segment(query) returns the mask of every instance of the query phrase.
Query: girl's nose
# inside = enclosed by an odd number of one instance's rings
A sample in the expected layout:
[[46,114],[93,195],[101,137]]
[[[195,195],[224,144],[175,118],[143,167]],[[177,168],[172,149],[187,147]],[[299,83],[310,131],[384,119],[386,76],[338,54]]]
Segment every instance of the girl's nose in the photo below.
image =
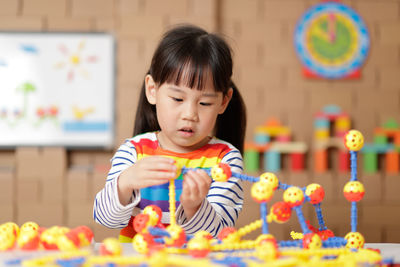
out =
[[198,120],[198,116],[197,105],[193,103],[188,103],[185,107],[183,113],[183,119],[189,120],[192,121],[196,121]]

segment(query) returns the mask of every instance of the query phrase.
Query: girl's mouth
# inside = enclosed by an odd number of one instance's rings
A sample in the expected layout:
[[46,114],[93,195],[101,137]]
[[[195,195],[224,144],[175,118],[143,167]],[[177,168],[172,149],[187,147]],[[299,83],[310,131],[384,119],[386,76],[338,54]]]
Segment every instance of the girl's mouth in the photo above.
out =
[[179,131],[188,132],[190,133],[193,132],[193,130],[189,128],[183,128]]
[[183,136],[188,137],[192,136],[194,133],[193,129],[189,128],[181,128],[179,131]]

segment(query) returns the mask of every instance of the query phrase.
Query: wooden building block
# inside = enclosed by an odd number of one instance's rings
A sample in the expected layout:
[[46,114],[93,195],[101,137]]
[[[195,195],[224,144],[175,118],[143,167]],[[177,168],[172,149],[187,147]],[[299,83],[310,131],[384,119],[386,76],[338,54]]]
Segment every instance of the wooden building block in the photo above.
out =
[[339,150],[338,152],[339,162],[339,171],[342,172],[348,172],[350,167],[350,154],[346,151]]
[[302,171],[303,171],[305,166],[304,157],[305,159],[304,153],[292,153],[290,154],[291,162],[291,170],[295,172]]
[[318,150],[314,152],[314,171],[318,173],[322,173],[326,171],[327,171],[328,165],[328,161],[327,156],[328,158],[327,151],[328,150]]
[[385,168],[387,173],[390,174],[395,174],[399,173],[399,163],[400,165],[399,158],[399,153],[396,151],[388,151],[386,154],[386,164]]
[[281,170],[281,154],[277,151],[269,150],[264,153],[264,161],[263,165],[265,173],[266,172],[277,172]]
[[302,142],[273,142],[271,145],[270,149],[273,150],[279,151],[281,153],[304,153],[307,151],[307,147],[306,143]]
[[260,155],[258,151],[256,150],[250,149],[246,149],[244,152],[244,165],[246,172],[255,172],[259,170],[260,168]]
[[368,151],[367,153],[367,151],[363,153],[363,169],[365,173],[372,174],[376,173],[378,169],[378,155],[376,152]]

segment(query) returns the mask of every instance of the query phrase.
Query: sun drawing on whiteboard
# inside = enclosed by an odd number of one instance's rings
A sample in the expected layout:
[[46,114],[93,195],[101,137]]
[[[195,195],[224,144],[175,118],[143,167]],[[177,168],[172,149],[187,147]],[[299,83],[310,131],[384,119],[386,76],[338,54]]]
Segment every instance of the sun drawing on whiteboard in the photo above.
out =
[[75,51],[70,51],[65,45],[61,44],[58,47],[59,51],[63,54],[64,58],[63,60],[56,63],[54,68],[61,69],[67,69],[67,81],[73,81],[77,73],[85,78],[90,78],[89,72],[85,68],[85,63],[94,63],[97,61],[97,57],[93,55],[86,56],[84,52],[85,46],[85,41],[81,41]]

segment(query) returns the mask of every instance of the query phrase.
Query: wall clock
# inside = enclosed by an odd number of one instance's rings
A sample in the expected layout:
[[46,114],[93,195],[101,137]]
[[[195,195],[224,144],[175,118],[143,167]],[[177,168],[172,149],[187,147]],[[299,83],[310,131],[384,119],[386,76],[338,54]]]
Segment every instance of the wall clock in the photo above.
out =
[[311,7],[300,19],[296,26],[294,42],[296,51],[304,67],[303,72],[306,77],[319,77],[331,79],[352,78],[356,78],[360,76],[360,68],[363,64],[367,56],[369,49],[369,36],[367,28],[361,17],[352,9],[342,3],[332,2],[325,2]]

